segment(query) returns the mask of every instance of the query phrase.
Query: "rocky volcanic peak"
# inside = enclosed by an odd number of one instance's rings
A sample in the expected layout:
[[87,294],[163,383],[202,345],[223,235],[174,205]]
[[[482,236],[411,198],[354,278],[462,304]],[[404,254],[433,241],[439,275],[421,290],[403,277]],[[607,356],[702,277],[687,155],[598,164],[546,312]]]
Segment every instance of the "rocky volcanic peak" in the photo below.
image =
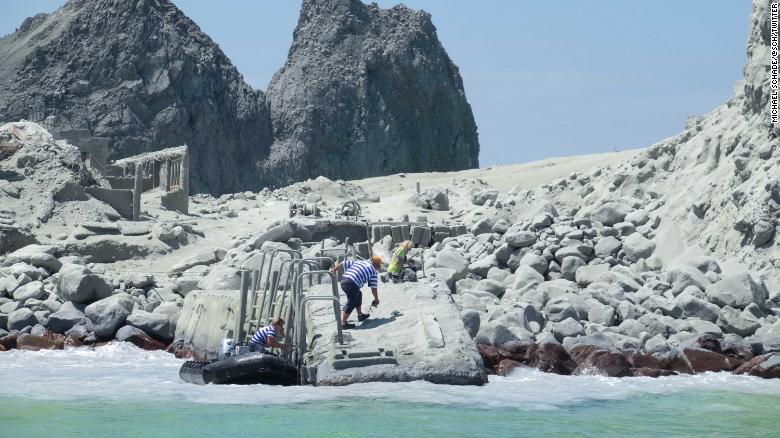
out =
[[42,102],[43,116],[55,116],[47,123],[56,128],[87,128],[96,136],[107,137],[111,143],[111,158],[117,158],[188,143],[197,172],[192,173],[193,187],[199,191],[221,192],[256,186],[256,173],[251,163],[267,152],[271,141],[271,130],[263,93],[250,88],[217,45],[168,0],[73,0],[52,14],[40,14],[25,21],[17,32],[0,39],[0,119],[10,121],[29,117],[36,102]]
[[287,62],[273,79],[268,91],[275,141],[271,156],[262,163],[268,180],[288,182],[323,175],[333,178],[351,179],[403,171],[456,170],[478,166],[479,147],[476,127],[457,67],[451,61],[438,39],[429,14],[399,6],[386,10],[354,0],[305,0]]
[[168,0],[72,0],[55,12],[28,18],[15,33],[0,39],[0,121],[46,118],[49,129],[87,128],[93,135],[110,139],[112,159],[187,143],[193,161],[192,188],[198,192],[224,193],[257,188],[262,184],[280,185],[322,175],[334,178],[356,178],[402,171],[454,170],[477,166],[478,144],[475,122],[464,93],[460,76],[438,40],[429,14],[400,6],[385,11],[356,0],[305,0],[288,61],[271,83],[270,114],[264,93],[250,88],[217,45]]

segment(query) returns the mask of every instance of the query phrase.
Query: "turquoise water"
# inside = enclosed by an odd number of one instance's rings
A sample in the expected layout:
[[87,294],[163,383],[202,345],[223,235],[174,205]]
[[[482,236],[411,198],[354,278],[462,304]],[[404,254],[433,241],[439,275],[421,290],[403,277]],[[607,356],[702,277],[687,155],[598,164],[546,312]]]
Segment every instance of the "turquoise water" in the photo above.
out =
[[478,388],[434,385],[423,382],[396,384],[362,384],[339,388],[239,386],[196,386],[179,382],[177,372],[182,361],[160,352],[145,352],[128,345],[116,344],[94,350],[81,349],[61,352],[12,352],[0,354],[0,437],[114,437],[321,436],[344,437],[403,436],[683,436],[780,436],[780,382],[721,373],[657,379],[642,378],[628,379],[557,376],[524,369],[507,378],[493,377],[488,385]]

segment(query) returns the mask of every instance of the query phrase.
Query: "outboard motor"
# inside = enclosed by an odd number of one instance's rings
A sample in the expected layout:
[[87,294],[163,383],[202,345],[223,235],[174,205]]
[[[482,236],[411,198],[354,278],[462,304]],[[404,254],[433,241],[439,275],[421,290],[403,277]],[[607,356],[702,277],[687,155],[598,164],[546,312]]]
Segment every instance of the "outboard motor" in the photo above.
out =
[[234,341],[232,338],[227,338],[222,340],[222,341],[219,353],[219,359],[224,359],[230,357],[233,349]]

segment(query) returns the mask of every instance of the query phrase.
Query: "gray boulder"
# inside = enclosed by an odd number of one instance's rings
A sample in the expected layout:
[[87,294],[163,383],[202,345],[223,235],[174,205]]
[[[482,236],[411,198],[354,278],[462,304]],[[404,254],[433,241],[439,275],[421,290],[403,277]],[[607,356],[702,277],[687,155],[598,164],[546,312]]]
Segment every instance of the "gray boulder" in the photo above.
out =
[[98,301],[87,306],[85,310],[86,316],[93,322],[95,336],[99,339],[109,339],[113,336],[117,329],[123,325],[133,309],[134,299],[129,295],[124,293],[120,293]]
[[154,338],[166,342],[173,340],[175,333],[176,325],[167,314],[159,313],[153,313],[139,310],[134,312],[127,317],[126,323],[142,330]]
[[38,324],[39,322],[32,310],[25,308],[21,308],[11,312],[8,316],[7,327],[9,331],[17,330],[21,330],[26,327]]
[[86,324],[86,317],[83,313],[73,310],[62,310],[49,315],[46,326],[50,330],[55,333],[63,334],[77,324]]
[[707,334],[712,336],[716,338],[723,338],[723,332],[721,328],[716,324],[712,322],[704,320],[696,319],[690,319],[686,321],[687,326],[695,333]]
[[561,274],[562,278],[572,281],[576,280],[576,274],[579,268],[586,266],[586,262],[581,259],[582,258],[569,256],[569,257],[564,258],[561,264]]
[[711,257],[703,256],[697,256],[689,258],[686,262],[687,265],[695,267],[703,273],[711,272],[720,273],[722,272],[721,268],[717,261]]
[[498,267],[499,263],[495,255],[491,254],[470,264],[468,268],[470,272],[474,273],[482,277],[486,277],[489,270],[494,267]]
[[285,221],[267,230],[254,239],[254,247],[260,250],[265,242],[286,242],[294,236],[294,230],[290,223]]
[[48,297],[48,293],[45,292],[42,281],[33,281],[22,286],[18,288],[13,292],[13,299],[20,302],[24,302],[30,299],[43,300]]
[[479,312],[472,310],[465,310],[461,312],[461,318],[463,322],[464,326],[471,337],[474,338],[478,333],[480,328],[481,320]]
[[622,247],[622,242],[616,238],[612,236],[608,236],[602,238],[598,241],[594,247],[594,253],[596,257],[605,258],[611,256],[615,256],[619,252]]
[[10,301],[0,305],[0,313],[9,314],[23,306],[21,304],[21,303],[14,301]]
[[192,256],[180,261],[169,270],[169,275],[174,275],[183,273],[196,266],[207,266],[215,263],[219,261],[221,252],[212,250],[205,250],[198,252]]
[[537,242],[537,237],[535,233],[528,231],[516,230],[510,229],[504,236],[505,241],[511,246],[515,248],[522,248],[527,247],[532,245]]
[[559,322],[551,322],[547,324],[545,330],[550,332],[558,342],[563,342],[566,338],[582,336],[586,334],[584,328],[579,322],[572,318],[568,318]]
[[701,290],[705,290],[711,283],[701,271],[693,267],[687,266],[670,270],[668,273],[672,287],[671,292],[676,296],[678,295],[689,286],[695,286]]
[[574,337],[568,337],[564,339],[562,345],[570,354],[574,348],[580,346],[596,347],[596,349],[608,351],[614,349],[614,342],[608,337],[602,333],[594,333],[596,334]]
[[568,299],[562,297],[549,299],[544,308],[544,313],[548,321],[559,322],[568,318],[579,319],[579,315],[576,309]]
[[55,273],[59,271],[63,264],[57,258],[50,254],[41,252],[41,253],[30,254],[29,262],[32,266],[43,268],[47,270],[52,273]]
[[680,318],[683,314],[683,308],[675,302],[661,295],[652,295],[641,304],[652,313],[659,309],[664,315],[674,318]]
[[617,314],[616,309],[612,306],[600,304],[598,305],[594,304],[589,305],[588,314],[588,321],[609,327],[615,324]]
[[66,301],[72,301],[78,303],[86,303],[105,298],[111,295],[113,288],[100,276],[93,273],[86,266],[69,264],[63,266],[59,273],[59,282],[56,290],[58,295]]
[[646,259],[651,256],[655,249],[655,243],[649,240],[639,233],[634,232],[623,240],[623,250],[628,260],[635,262],[641,259]]
[[676,299],[679,305],[681,306],[685,316],[691,318],[699,318],[711,322],[716,322],[720,314],[720,308],[716,305],[708,302],[686,293],[684,293],[679,295]]
[[200,280],[197,287],[202,290],[236,290],[240,289],[240,270],[221,264],[219,265],[215,265],[208,275]]
[[650,338],[646,341],[644,346],[646,351],[651,354],[655,353],[659,353],[663,354],[669,351],[670,347],[666,339],[661,335],[657,335]]
[[719,327],[726,333],[732,333],[743,337],[752,336],[761,325],[754,316],[748,313],[742,312],[730,306],[726,306],[721,310],[718,322]]
[[433,189],[428,189],[419,194],[415,194],[414,200],[416,205],[422,209],[438,211],[445,211],[449,210],[449,198],[446,189],[438,188],[431,188]]
[[455,281],[465,278],[468,271],[468,262],[466,258],[463,254],[451,247],[446,247],[437,253],[435,260],[437,266],[443,268],[451,269],[456,272],[454,273]]
[[752,303],[756,303],[759,307],[764,308],[769,294],[762,284],[756,282],[750,274],[746,273],[735,274],[724,278],[720,281],[706,288],[705,292],[712,302],[721,306],[731,306],[742,310]]
[[547,271],[549,262],[545,257],[538,255],[532,252],[527,252],[521,257],[519,264],[521,266],[528,266],[536,270],[539,274],[544,275]]
[[452,269],[439,267],[435,267],[433,268],[428,268],[426,271],[426,275],[442,280],[446,284],[450,291],[454,293],[456,290],[456,281],[458,280],[456,277],[456,271]]
[[479,291],[488,292],[493,295],[499,298],[503,296],[506,291],[506,286],[504,283],[494,280],[488,279],[480,280],[474,288]]
[[617,223],[622,222],[625,220],[627,214],[631,212],[630,206],[621,203],[609,202],[597,208],[590,214],[591,221],[600,223],[606,226],[611,226]]
[[576,270],[574,279],[579,286],[585,287],[594,282],[604,274],[610,271],[610,267],[609,264],[596,264],[592,265],[579,266]]

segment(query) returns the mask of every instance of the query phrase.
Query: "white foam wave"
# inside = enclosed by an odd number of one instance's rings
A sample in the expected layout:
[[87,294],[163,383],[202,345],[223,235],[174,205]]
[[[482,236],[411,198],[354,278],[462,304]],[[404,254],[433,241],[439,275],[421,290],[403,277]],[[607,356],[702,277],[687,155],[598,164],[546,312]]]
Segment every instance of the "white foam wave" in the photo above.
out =
[[157,401],[182,401],[211,404],[285,404],[308,403],[328,400],[364,398],[435,404],[510,407],[525,409],[546,409],[587,400],[607,400],[624,399],[641,394],[663,394],[684,391],[708,391],[721,390],[754,394],[780,395],[780,381],[720,373],[707,373],[694,376],[677,376],[661,378],[610,378],[595,376],[559,376],[522,368],[507,378],[492,376],[489,384],[482,387],[462,387],[430,384],[426,382],[357,384],[344,387],[296,387],[192,385],[178,379],[178,371],[183,361],[163,352],[147,352],[125,343],[113,343],[96,349],[81,348],[64,351],[46,351],[32,352],[16,350],[0,354],[0,396],[23,397],[52,400],[98,399],[130,402]]

